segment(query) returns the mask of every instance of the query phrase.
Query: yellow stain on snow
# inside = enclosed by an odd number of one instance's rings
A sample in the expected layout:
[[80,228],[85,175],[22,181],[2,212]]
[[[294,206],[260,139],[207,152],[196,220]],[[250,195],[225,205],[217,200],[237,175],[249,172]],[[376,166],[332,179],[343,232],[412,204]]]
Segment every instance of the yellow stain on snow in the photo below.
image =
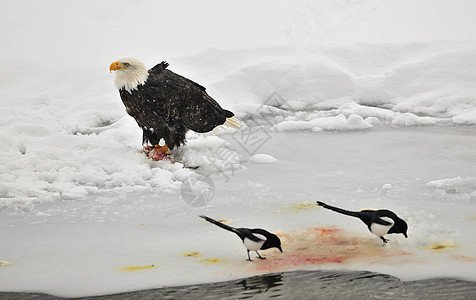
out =
[[153,265],[149,265],[147,266],[130,266],[119,268],[123,271],[134,271],[150,269],[158,268],[157,266]]
[[212,263],[217,263],[223,261],[223,259],[215,258],[201,258],[201,253],[197,251],[191,251],[183,253],[184,258],[185,257],[189,257],[198,258],[198,260],[197,261],[209,264]]
[[276,213],[290,212],[294,213],[309,209],[314,209],[319,207],[314,203],[306,202],[302,202],[304,203],[297,203],[285,206],[283,209],[280,209],[273,212]]
[[217,221],[221,223],[228,224],[226,223],[231,223],[234,221],[230,219],[218,219]]
[[196,251],[191,251],[189,252],[185,252],[183,255],[183,256],[188,257],[198,257],[202,254],[200,252]]
[[222,261],[218,258],[202,258],[200,259],[199,260],[199,261],[207,263],[216,263]]
[[[231,219],[217,219],[216,221],[221,222],[219,223],[229,224],[227,223],[232,223],[235,221]],[[204,222],[208,224],[212,225],[214,224],[210,224],[208,221],[204,220]]]
[[0,259],[0,266],[9,265],[13,263],[10,261],[1,261]]
[[476,215],[472,215],[468,217],[468,220],[472,221],[476,221]]
[[302,209],[315,208],[318,206],[314,203],[304,202],[305,203],[300,203],[293,205],[298,209]]
[[424,249],[428,250],[439,251],[447,250],[451,250],[456,248],[456,246],[453,241],[436,241],[429,243]]

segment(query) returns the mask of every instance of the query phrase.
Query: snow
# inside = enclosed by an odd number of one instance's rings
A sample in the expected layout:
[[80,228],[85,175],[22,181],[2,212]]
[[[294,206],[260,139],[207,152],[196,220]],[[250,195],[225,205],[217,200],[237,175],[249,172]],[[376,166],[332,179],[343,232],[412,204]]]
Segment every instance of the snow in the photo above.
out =
[[418,117],[417,115],[410,113],[403,113],[395,118],[392,122],[391,124],[394,126],[404,127],[413,126],[431,125],[435,125],[437,123],[436,122],[433,118],[429,117]]
[[456,124],[467,125],[472,125],[476,124],[476,109],[470,109],[468,111],[456,116],[452,118],[454,123]]
[[443,190],[448,193],[473,193],[476,189],[476,177],[461,178],[460,176],[453,178],[448,178],[439,180],[435,180],[427,183],[428,186],[433,187],[440,190]]
[[266,154],[255,154],[250,157],[249,156],[249,161],[257,163],[267,164],[272,163],[274,163],[278,161],[276,158],[270,155]]
[[[303,251],[288,237],[309,242],[313,226],[341,229],[339,237],[362,245],[361,260],[340,264],[322,264],[313,267],[363,269],[389,273],[405,280],[443,275],[476,280],[474,226],[475,184],[476,69],[475,1],[379,1],[242,1],[234,4],[212,0],[167,2],[94,1],[21,1],[3,1],[0,16],[0,65],[0,229],[0,291],[39,291],[74,297],[173,285],[214,281],[280,271],[281,258],[296,262],[293,252]],[[218,129],[210,134],[188,133],[188,145],[174,153],[178,162],[152,162],[141,151],[141,131],[125,111],[107,67],[120,57],[136,57],[150,67],[163,60],[170,62],[170,69],[207,87],[209,94],[247,124],[241,129]],[[407,260],[393,262],[384,253],[366,261],[366,254],[382,248],[361,223],[314,207],[315,199],[350,209],[382,207],[394,210],[410,224],[409,239],[391,235],[389,245],[382,250],[391,253],[412,253]],[[284,253],[264,252],[270,259],[250,265],[244,262],[246,252],[237,237],[201,221],[198,214],[230,220],[232,226],[260,227],[282,234]]]

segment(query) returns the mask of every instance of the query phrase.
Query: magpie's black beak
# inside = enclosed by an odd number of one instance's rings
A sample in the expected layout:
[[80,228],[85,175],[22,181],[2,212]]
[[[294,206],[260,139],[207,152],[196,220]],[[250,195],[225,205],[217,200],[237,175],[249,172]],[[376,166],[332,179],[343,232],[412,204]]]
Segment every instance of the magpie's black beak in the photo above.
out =
[[279,249],[282,254],[283,252],[281,246],[279,246],[278,249]]
[[408,237],[406,232],[402,234],[406,237],[404,238],[408,238]]

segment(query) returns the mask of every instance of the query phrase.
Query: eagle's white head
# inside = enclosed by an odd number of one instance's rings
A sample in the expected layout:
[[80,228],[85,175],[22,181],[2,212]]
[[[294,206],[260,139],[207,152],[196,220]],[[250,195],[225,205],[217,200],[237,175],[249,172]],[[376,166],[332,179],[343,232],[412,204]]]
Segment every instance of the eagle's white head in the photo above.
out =
[[144,84],[147,80],[148,76],[148,72],[146,66],[140,61],[136,59],[132,58],[122,58],[115,62],[110,65],[110,72],[116,71],[115,82],[115,87],[120,90],[120,89],[124,89],[130,93],[134,90],[136,90],[138,86]]

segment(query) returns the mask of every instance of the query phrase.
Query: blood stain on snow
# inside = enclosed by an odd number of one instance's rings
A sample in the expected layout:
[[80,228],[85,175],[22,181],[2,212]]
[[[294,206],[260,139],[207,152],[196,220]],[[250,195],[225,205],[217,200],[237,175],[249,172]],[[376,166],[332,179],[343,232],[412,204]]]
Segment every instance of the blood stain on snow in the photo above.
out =
[[150,269],[158,268],[157,266],[153,265],[149,265],[145,266],[133,266],[121,267],[120,269],[123,271],[134,271]]
[[450,255],[450,258],[458,261],[467,262],[475,262],[476,260],[476,258],[467,256],[465,255]]
[[339,265],[347,263],[363,261],[367,263],[402,263],[414,259],[412,253],[402,250],[397,247],[382,247],[379,242],[371,238],[364,239],[336,227],[312,227],[305,230],[288,233],[279,233],[282,243],[283,253],[270,250],[267,254],[267,260],[263,261],[257,261],[251,266],[256,270],[270,272],[293,269],[304,267]]

